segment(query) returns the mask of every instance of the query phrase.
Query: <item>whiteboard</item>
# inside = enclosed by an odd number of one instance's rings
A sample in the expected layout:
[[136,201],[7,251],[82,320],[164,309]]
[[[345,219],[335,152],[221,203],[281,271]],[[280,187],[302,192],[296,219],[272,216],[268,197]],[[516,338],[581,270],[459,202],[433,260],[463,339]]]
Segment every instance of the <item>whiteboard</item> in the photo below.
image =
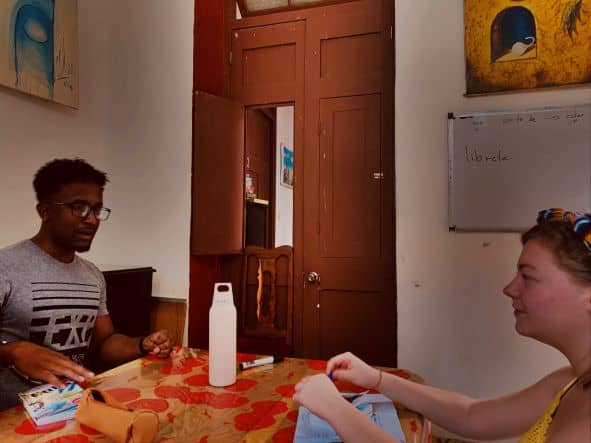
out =
[[449,179],[449,229],[473,231],[522,231],[535,224],[538,211],[553,207],[560,207],[573,211],[589,211],[591,204],[591,104],[567,107],[517,111],[490,112],[469,114],[448,114]]

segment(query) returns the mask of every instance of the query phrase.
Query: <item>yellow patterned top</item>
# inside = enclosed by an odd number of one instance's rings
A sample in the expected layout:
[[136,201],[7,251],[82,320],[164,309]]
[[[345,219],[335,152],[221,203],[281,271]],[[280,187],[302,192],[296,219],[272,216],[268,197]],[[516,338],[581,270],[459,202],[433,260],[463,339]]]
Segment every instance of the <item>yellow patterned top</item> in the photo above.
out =
[[527,433],[523,435],[519,441],[519,443],[545,443],[548,430],[552,422],[553,416],[559,405],[562,398],[571,387],[577,382],[578,378],[575,378],[568,383],[564,388],[557,393],[550,404],[534,425],[529,429]]

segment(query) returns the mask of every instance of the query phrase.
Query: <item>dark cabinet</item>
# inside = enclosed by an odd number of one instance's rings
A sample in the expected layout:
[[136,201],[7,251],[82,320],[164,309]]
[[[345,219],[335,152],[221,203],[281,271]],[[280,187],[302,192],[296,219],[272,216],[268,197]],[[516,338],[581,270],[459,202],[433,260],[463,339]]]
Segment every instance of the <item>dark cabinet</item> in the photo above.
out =
[[267,204],[259,204],[246,200],[246,224],[245,241],[247,246],[251,246],[270,247],[271,241],[269,233],[268,218],[268,208]]
[[150,334],[150,318],[152,303],[152,276],[156,269],[149,267],[141,267],[139,268],[123,268],[112,270],[102,270],[106,281],[107,299],[107,307],[116,332],[134,337]]

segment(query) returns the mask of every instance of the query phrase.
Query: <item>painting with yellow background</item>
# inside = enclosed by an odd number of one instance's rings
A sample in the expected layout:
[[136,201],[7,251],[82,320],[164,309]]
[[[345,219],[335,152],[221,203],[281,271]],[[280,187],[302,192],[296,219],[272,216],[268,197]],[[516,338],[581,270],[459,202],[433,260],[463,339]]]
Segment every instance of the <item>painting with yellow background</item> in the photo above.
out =
[[591,46],[591,0],[464,0],[466,76],[466,91],[467,95],[585,83],[591,81],[591,58],[588,53]]

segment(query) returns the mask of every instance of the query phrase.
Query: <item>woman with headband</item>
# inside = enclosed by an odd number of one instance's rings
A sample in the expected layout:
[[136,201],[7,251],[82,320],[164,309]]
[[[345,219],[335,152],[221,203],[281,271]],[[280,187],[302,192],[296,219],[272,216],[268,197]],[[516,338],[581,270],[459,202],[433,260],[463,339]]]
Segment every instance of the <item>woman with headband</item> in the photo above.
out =
[[465,438],[488,441],[520,436],[519,443],[591,442],[591,214],[578,214],[555,208],[539,212],[537,224],[521,236],[523,248],[517,264],[517,273],[502,291],[510,298],[514,310],[516,331],[521,335],[530,337],[555,348],[567,358],[569,366],[556,370],[534,384],[519,391],[489,399],[473,399],[460,394],[415,383],[375,369],[350,353],[338,355],[329,360],[326,370],[330,377],[322,374],[306,378],[296,385],[294,399],[331,424],[345,442],[391,442],[396,441],[340,396],[330,378],[348,381],[363,387],[376,389],[393,400],[423,415],[440,426]]

